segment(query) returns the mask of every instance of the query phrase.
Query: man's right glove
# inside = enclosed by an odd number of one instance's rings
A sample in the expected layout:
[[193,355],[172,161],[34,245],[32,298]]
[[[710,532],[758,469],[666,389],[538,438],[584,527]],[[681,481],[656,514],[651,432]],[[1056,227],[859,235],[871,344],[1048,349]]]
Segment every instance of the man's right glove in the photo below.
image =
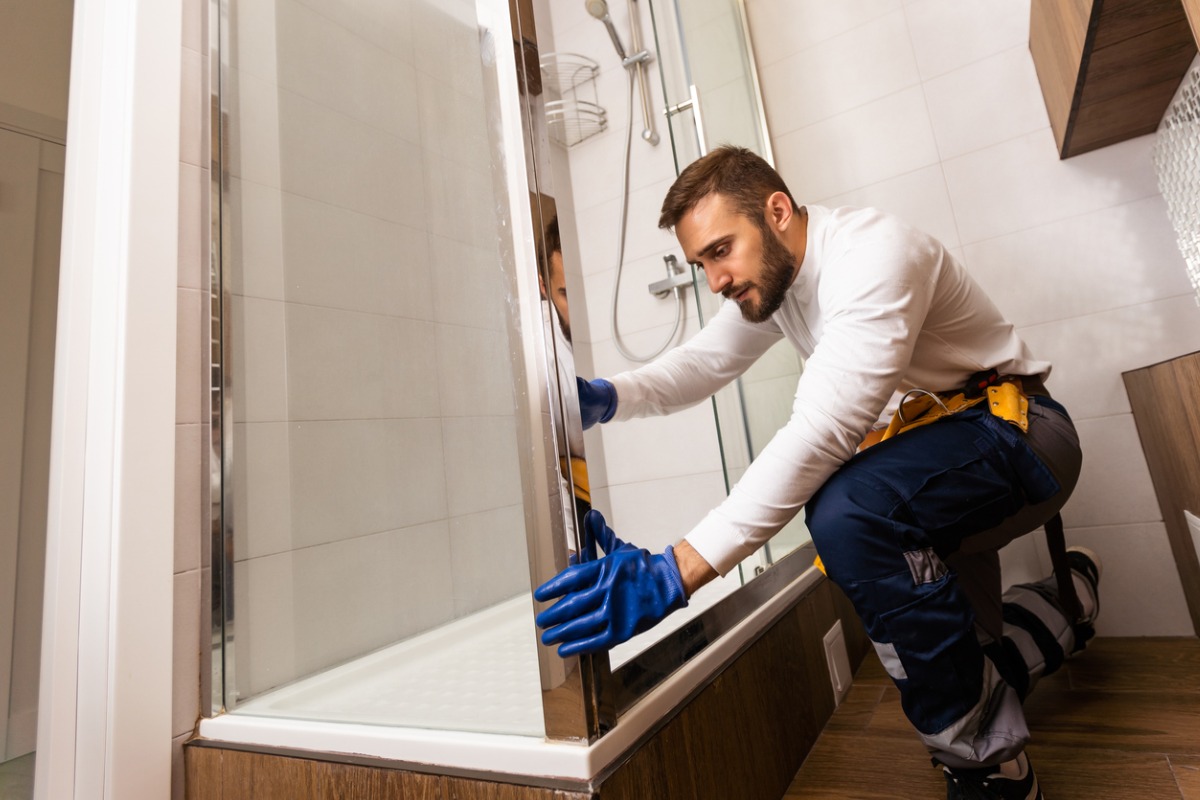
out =
[[688,604],[681,575],[671,546],[657,556],[621,541],[606,524],[602,515],[593,510],[585,517],[586,538],[595,540],[607,553],[602,559],[571,565],[535,590],[534,596],[538,601],[560,600],[537,616],[536,624],[545,630],[541,640],[548,645],[559,644],[558,653],[563,657],[606,650],[655,625],[671,612]]
[[617,393],[612,383],[602,378],[586,381],[581,378],[577,377],[577,384],[582,424],[583,429],[588,429],[598,422],[603,423],[607,422],[614,416],[617,406]]

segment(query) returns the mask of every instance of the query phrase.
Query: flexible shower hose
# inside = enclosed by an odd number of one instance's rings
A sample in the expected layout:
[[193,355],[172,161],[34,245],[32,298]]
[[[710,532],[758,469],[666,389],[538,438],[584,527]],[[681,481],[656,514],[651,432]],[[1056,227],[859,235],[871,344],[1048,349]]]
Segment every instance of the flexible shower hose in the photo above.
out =
[[626,134],[622,173],[622,194],[616,274],[613,287],[611,325],[614,344],[622,357],[633,362],[644,363],[652,360],[662,354],[670,345],[679,331],[682,319],[684,302],[682,289],[677,288],[673,291],[676,298],[676,311],[674,324],[667,338],[659,348],[649,355],[640,356],[631,352],[624,347],[618,327],[618,300],[620,283],[624,264],[624,255],[629,199],[629,181],[633,118],[634,75],[632,70],[627,70],[629,79]]

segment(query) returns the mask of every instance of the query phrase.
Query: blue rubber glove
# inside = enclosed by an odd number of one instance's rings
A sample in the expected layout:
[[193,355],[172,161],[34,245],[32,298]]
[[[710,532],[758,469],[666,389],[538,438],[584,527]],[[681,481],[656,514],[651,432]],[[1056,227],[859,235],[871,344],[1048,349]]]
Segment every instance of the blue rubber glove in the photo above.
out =
[[617,393],[612,383],[602,378],[586,381],[581,378],[577,377],[577,386],[583,430],[589,429],[598,422],[605,423],[612,419],[617,407]]
[[548,645],[559,644],[558,652],[561,657],[607,650],[652,627],[673,611],[688,605],[683,583],[671,546],[661,555],[652,555],[645,549],[620,549],[598,560],[568,567],[533,593],[539,602],[562,597],[558,602],[538,615],[535,623],[545,630],[541,640]]
[[580,559],[577,554],[571,554],[569,558],[569,564],[593,561],[598,560],[597,545],[606,554],[611,554],[620,549],[634,549],[632,545],[616,537],[615,533],[607,524],[602,514],[594,508],[587,512],[584,521],[584,541],[582,547],[584,558]]

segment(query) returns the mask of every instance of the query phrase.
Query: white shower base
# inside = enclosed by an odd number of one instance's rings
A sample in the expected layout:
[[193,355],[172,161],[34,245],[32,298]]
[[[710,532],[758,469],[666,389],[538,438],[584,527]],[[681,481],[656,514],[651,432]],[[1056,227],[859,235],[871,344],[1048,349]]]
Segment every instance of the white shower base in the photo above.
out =
[[[541,691],[528,594],[241,704],[235,712],[200,721],[200,737],[237,744],[363,756],[457,770],[589,780],[630,746],[641,735],[682,703],[688,694],[820,578],[815,568],[806,571],[717,642],[713,643],[621,716],[618,726],[591,746],[545,740],[541,709]],[[732,581],[713,584],[710,591],[698,593],[690,605],[670,618],[672,628],[679,627],[737,587]],[[623,662],[646,646],[638,637],[612,652],[613,664]]]

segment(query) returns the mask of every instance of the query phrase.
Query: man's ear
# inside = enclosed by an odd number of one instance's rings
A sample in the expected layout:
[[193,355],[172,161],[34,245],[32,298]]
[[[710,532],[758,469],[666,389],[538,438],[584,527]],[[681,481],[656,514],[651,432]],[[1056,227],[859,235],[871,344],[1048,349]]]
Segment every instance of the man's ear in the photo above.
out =
[[786,193],[777,190],[766,199],[766,215],[771,224],[780,232],[786,230],[794,216],[792,205]]

